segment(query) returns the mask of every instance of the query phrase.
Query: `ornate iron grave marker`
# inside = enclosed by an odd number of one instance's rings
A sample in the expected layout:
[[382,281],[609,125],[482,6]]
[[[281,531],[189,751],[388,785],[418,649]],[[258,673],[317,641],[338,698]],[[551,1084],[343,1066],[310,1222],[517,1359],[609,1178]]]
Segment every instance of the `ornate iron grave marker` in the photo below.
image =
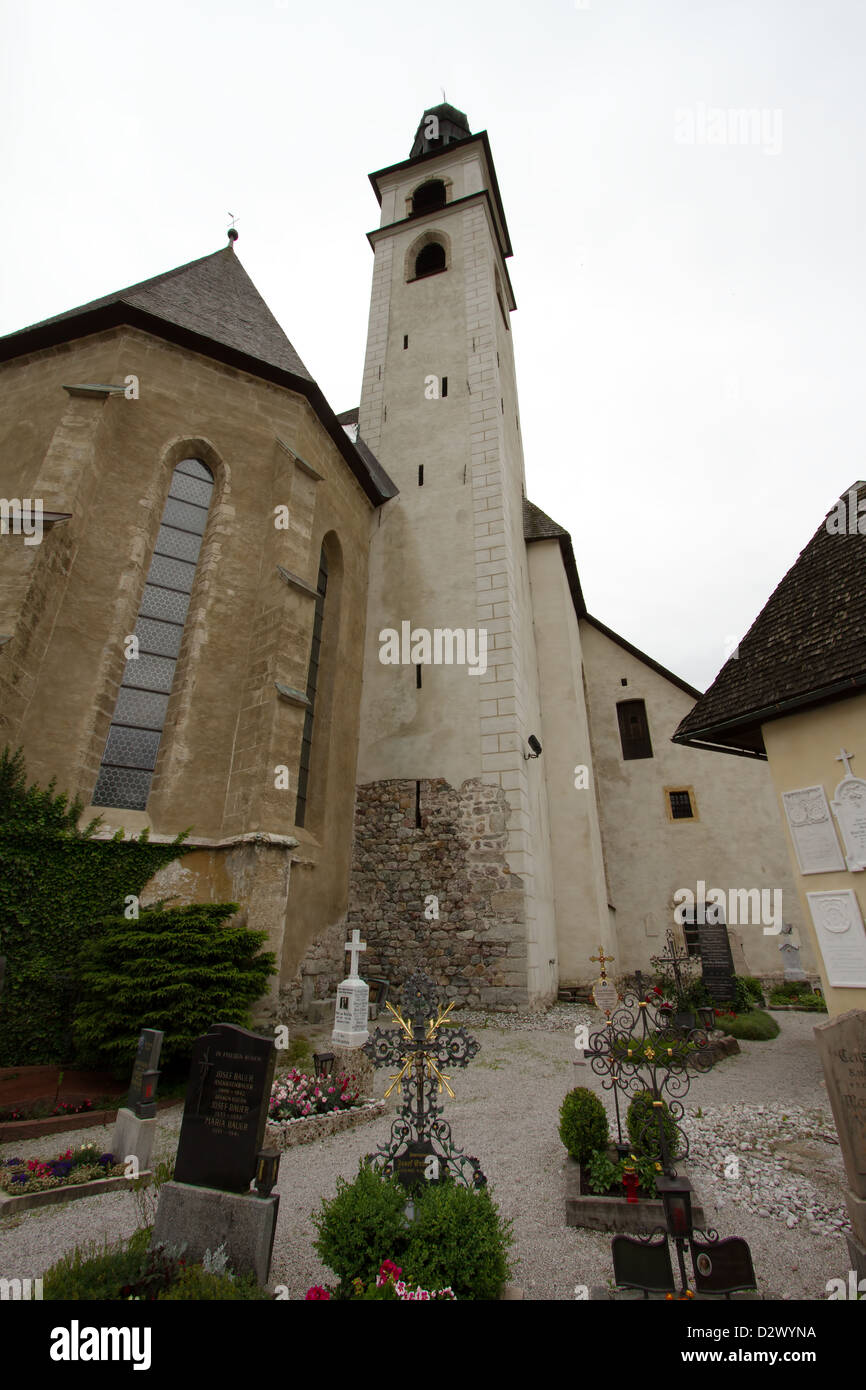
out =
[[454,1095],[443,1067],[465,1067],[478,1051],[480,1045],[463,1027],[442,1029],[454,1003],[442,1009],[437,985],[431,978],[419,970],[406,979],[401,996],[401,1008],[385,1003],[400,1029],[385,1031],[378,1027],[363,1049],[375,1067],[398,1066],[385,1095],[386,1099],[400,1082],[403,1096],[399,1117],[393,1122],[389,1141],[368,1158],[371,1163],[388,1173],[393,1173],[410,1190],[425,1181],[439,1181],[448,1173],[468,1187],[482,1187],[487,1180],[477,1159],[454,1147],[449,1124],[441,1118],[443,1107],[437,1098],[444,1089],[452,1099]]
[[622,1005],[590,1039],[585,1053],[605,1089],[614,1089],[620,1154],[629,1151],[622,1134],[618,1096],[620,1090],[626,1098],[648,1091],[653,1101],[638,1147],[656,1159],[656,1186],[663,1203],[666,1224],[638,1239],[617,1235],[612,1242],[615,1278],[618,1285],[673,1295],[674,1286],[668,1238],[673,1241],[678,1261],[681,1298],[691,1298],[684,1260],[686,1245],[690,1246],[698,1293],[726,1294],[756,1287],[748,1244],[737,1237],[720,1241],[716,1230],[699,1231],[692,1224],[691,1183],[677,1175],[673,1160],[689,1156],[689,1141],[680,1124],[684,1113],[681,1099],[690,1090],[690,1071],[706,1072],[714,1064],[704,1029],[674,1030],[667,1012],[647,998],[640,971],[636,973],[637,990],[624,992]]

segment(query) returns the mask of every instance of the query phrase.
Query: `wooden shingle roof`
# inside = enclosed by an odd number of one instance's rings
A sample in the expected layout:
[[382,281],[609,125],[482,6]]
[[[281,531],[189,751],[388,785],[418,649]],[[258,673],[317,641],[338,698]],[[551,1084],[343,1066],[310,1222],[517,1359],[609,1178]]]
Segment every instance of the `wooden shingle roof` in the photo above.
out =
[[[789,570],[732,656],[673,736],[676,743],[723,748],[748,755],[766,757],[760,724],[805,708],[854,694],[866,687],[866,483],[858,481],[840,499],[847,523],[843,532],[834,528],[841,509],[834,507]],[[857,503],[864,509],[858,530]]]

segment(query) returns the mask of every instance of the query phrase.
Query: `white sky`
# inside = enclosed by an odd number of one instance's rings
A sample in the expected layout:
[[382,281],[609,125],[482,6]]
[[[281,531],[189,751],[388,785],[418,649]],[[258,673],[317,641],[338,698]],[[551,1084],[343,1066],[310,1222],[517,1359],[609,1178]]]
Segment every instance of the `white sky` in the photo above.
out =
[[[298,0],[152,0],[147,4],[7,0],[2,9],[0,167],[3,191],[0,332],[6,333],[220,248],[232,211],[238,216],[240,259],[337,412],[358,403],[373,257],[364,235],[379,219],[367,172],[406,158],[423,109],[446,97],[490,137],[515,254],[509,265],[519,305],[512,316],[529,496],[572,533],[584,593],[591,613],[701,689],[725,662],[727,637],[741,637],[834,501],[856,478],[863,478],[863,196],[866,12],[860,0],[589,0],[465,0],[462,5]],[[713,143],[712,109],[765,113],[752,143]],[[680,111],[695,117],[695,142],[681,142],[689,127]]]

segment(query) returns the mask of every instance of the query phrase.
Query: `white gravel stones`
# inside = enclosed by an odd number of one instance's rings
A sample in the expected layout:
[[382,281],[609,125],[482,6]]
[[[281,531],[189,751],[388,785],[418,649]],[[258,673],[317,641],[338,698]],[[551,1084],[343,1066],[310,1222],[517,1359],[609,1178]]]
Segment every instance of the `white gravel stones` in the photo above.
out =
[[[685,1127],[692,1143],[691,1173],[710,1223],[724,1236],[738,1235],[749,1241],[762,1296],[770,1299],[824,1299],[828,1280],[847,1277],[849,1262],[844,1240],[843,1170],[812,1032],[814,1017],[793,1013],[778,1015],[782,1032],[774,1042],[741,1043],[742,1052],[693,1079],[686,1103]],[[614,1103],[589,1065],[576,1068],[573,1029],[578,1022],[599,1028],[602,1015],[587,1005],[558,1004],[547,1013],[497,1014],[464,1011],[454,1017],[477,1037],[482,1047],[474,1061],[451,1078],[457,1099],[446,1100],[445,1111],[457,1145],[479,1157],[504,1215],[515,1220],[514,1280],[531,1299],[573,1300],[580,1286],[606,1285],[612,1277],[610,1235],[564,1226],[564,1151],[557,1134],[559,1105],[565,1093],[575,1085],[588,1085],[602,1097],[612,1119]],[[313,1252],[312,1211],[335,1192],[337,1175],[352,1180],[360,1158],[388,1138],[393,1111],[374,1123],[287,1151],[282,1157],[278,1189],[282,1193],[271,1279],[287,1286],[290,1298],[302,1298],[310,1285],[334,1280]],[[34,1277],[74,1245],[130,1234],[140,1222],[134,1200],[129,1193],[115,1193],[27,1213],[0,1225],[0,1276]],[[0,1157],[61,1149],[81,1139],[81,1132],[0,1146]],[[181,1116],[180,1106],[158,1114],[158,1158],[174,1151]],[[737,1157],[738,1178],[725,1177],[726,1155]],[[110,1143],[110,1127],[86,1132],[99,1143]],[[316,1047],[330,1032],[302,1026]],[[380,1070],[375,1094],[381,1095],[389,1081]]]

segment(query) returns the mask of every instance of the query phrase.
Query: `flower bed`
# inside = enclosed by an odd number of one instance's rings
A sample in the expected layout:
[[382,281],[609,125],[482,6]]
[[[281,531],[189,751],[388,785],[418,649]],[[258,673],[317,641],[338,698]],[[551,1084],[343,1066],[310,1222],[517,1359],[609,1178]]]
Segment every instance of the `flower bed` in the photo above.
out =
[[357,1105],[360,1099],[360,1093],[354,1076],[343,1073],[330,1077],[312,1077],[293,1069],[273,1083],[269,1106],[269,1119],[273,1121],[284,1121],[303,1119],[349,1109]]
[[125,1164],[115,1162],[113,1154],[100,1151],[95,1144],[85,1144],[73,1151],[70,1147],[62,1154],[50,1160],[12,1158],[0,1161],[0,1191],[15,1196],[44,1191],[110,1177],[123,1176]]

